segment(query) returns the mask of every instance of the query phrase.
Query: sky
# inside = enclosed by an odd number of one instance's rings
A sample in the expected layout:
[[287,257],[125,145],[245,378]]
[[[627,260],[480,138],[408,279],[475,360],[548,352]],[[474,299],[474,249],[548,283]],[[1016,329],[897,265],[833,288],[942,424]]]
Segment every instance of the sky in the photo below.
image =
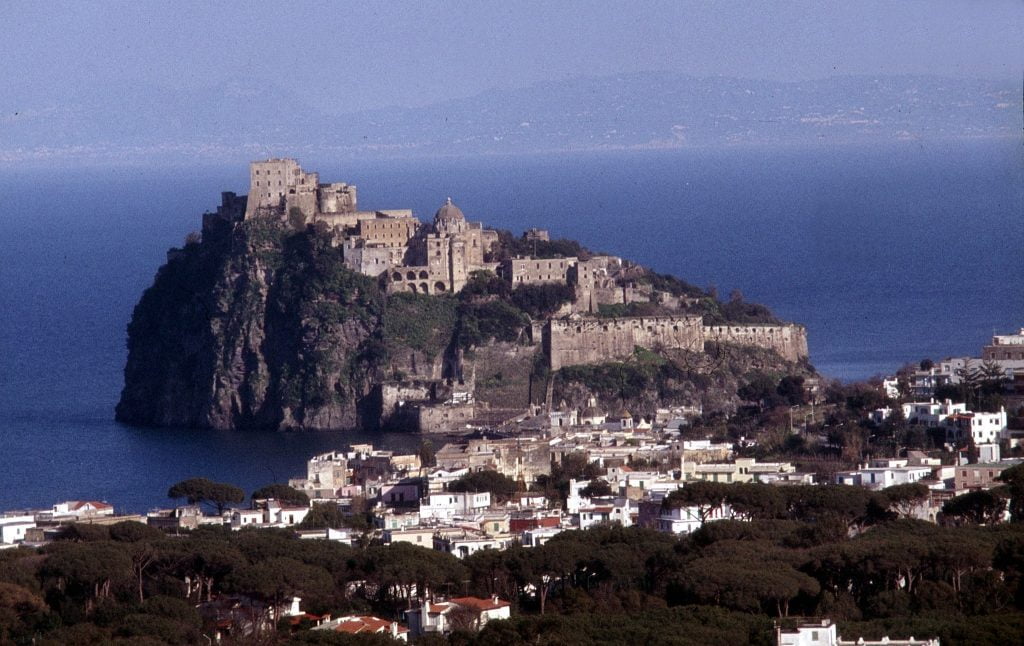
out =
[[254,85],[275,84],[295,91],[309,106],[335,114],[383,106],[419,106],[499,88],[521,87],[540,81],[654,70],[674,71],[691,75],[796,80],[842,75],[929,74],[969,78],[1020,79],[1022,74],[1021,36],[1024,32],[1024,1],[902,2],[614,2],[605,0],[553,2],[494,1],[442,2],[200,2],[187,0],[132,2],[37,2],[2,0],[5,28],[0,44],[0,88],[20,93],[27,103],[56,102],[81,90],[116,92],[127,85],[144,82],[175,89],[198,89],[229,84]]

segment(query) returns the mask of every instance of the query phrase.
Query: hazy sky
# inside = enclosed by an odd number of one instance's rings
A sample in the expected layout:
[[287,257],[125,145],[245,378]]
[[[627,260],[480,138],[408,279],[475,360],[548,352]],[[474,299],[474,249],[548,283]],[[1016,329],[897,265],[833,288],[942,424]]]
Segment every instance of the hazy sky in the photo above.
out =
[[61,97],[85,88],[115,93],[126,84],[146,81],[170,87],[200,88],[225,83],[253,84],[274,83],[295,89],[309,104],[336,113],[382,105],[417,105],[474,94],[491,87],[517,87],[541,80],[646,70],[670,70],[699,76],[719,75],[788,80],[850,74],[934,73],[953,77],[1021,78],[1024,4],[1021,0],[968,2],[680,2],[525,2],[507,1],[435,2],[163,2],[2,2],[5,27],[0,44],[0,88],[15,88],[30,101],[61,101]]

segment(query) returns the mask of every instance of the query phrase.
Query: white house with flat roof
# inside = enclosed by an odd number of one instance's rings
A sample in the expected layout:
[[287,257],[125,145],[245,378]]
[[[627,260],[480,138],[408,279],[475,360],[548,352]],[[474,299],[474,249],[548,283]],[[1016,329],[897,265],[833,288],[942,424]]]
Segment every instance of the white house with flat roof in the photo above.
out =
[[24,541],[27,531],[36,527],[35,519],[33,515],[15,515],[0,517],[0,546],[12,546]]

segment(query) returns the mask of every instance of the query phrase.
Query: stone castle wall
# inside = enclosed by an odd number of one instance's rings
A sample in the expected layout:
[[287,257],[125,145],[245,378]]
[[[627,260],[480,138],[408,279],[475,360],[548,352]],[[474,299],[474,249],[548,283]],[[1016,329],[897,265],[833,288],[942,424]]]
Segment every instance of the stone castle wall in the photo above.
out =
[[660,316],[610,319],[552,319],[545,328],[544,347],[550,361],[550,369],[555,370],[565,366],[626,359],[632,355],[636,347],[683,349],[699,351],[704,347],[701,316]]
[[704,327],[704,341],[725,342],[760,347],[774,350],[786,360],[795,362],[809,357],[808,350],[806,329],[799,325],[790,324],[788,325],[720,325]]
[[798,325],[737,325],[703,326],[701,316],[660,316],[605,319],[552,319],[545,326],[543,332],[544,350],[548,357],[551,371],[567,366],[628,359],[637,346],[652,349],[679,349],[703,352],[705,341],[725,342],[776,350],[783,358],[794,362],[808,357],[806,329]]

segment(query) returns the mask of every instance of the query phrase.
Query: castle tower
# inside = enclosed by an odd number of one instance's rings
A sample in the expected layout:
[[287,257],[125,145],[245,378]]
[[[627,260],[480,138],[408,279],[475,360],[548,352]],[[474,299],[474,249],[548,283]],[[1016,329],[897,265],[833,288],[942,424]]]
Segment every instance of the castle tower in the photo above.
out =
[[315,196],[319,178],[317,173],[304,173],[295,159],[284,158],[252,162],[250,166],[250,186],[245,217],[248,219],[262,210],[282,210],[290,194],[294,195],[299,191]]

